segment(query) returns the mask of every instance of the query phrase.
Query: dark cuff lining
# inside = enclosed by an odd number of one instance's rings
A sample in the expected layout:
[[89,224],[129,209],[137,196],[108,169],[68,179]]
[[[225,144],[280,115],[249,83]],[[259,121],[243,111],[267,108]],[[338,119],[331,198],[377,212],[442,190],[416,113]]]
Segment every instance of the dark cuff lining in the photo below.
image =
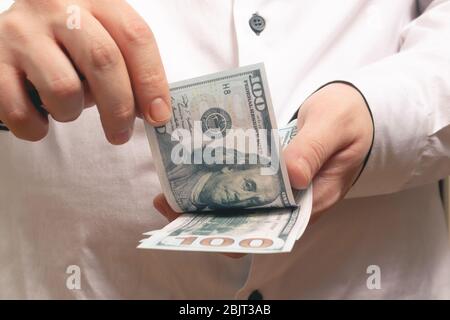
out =
[[[363,165],[355,180],[351,186],[355,185],[358,180],[363,172],[368,162],[371,153],[373,148],[375,136],[375,125],[373,115],[370,107],[365,96],[364,95],[355,85],[347,81],[341,80],[335,80],[337,81],[332,81],[325,84],[312,93],[306,100],[315,93],[325,87],[331,84],[335,83],[339,83],[348,85],[357,90],[362,97],[365,103],[370,115],[372,122],[373,128],[373,132],[372,141],[368,152],[364,160]],[[297,119],[299,110],[298,110],[297,110],[293,117],[292,116],[291,121]]]
[[0,131],[9,131],[9,129],[3,124],[4,123],[0,121]]

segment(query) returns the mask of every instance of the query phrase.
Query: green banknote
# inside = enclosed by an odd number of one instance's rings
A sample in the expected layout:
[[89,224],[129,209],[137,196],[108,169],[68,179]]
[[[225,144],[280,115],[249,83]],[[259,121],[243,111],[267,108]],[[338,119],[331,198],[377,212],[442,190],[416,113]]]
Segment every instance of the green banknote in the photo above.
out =
[[312,201],[311,188],[304,191],[292,191],[282,155],[281,150],[297,133],[295,122],[277,130],[264,66],[259,64],[171,84],[171,95],[173,111],[173,118],[167,125],[157,128],[146,126],[147,133],[163,191],[172,209],[183,214],[164,228],[147,233],[148,238],[140,242],[139,248],[153,249],[228,252],[269,253],[290,251],[293,245],[303,232],[309,220]]

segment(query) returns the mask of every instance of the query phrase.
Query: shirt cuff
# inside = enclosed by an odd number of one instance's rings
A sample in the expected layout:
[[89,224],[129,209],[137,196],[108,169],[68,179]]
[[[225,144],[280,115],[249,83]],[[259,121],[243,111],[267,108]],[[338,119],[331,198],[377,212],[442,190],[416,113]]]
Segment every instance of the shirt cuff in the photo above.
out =
[[371,113],[374,129],[374,135],[370,155],[366,159],[365,166],[358,179],[349,192],[346,198],[371,196],[392,193],[406,188],[420,159],[420,155],[425,145],[427,135],[428,117],[424,108],[417,107],[417,102],[410,98],[406,84],[410,79],[389,79],[389,73],[381,72],[371,72],[371,70],[364,70],[358,73],[338,82],[348,83],[358,90],[364,98]]

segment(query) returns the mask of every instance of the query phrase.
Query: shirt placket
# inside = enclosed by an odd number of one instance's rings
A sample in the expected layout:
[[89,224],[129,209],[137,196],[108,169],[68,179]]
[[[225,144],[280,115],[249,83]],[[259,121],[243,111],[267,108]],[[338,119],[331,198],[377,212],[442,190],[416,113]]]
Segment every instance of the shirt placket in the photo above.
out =
[[[239,65],[244,66],[264,61],[264,31],[269,27],[270,17],[264,10],[262,5],[264,1],[253,1],[233,0],[233,19],[235,27],[238,59]],[[242,288],[235,293],[235,298],[241,300],[261,300],[264,298],[263,294],[258,288],[255,282],[257,270],[257,260],[253,255],[246,281]]]

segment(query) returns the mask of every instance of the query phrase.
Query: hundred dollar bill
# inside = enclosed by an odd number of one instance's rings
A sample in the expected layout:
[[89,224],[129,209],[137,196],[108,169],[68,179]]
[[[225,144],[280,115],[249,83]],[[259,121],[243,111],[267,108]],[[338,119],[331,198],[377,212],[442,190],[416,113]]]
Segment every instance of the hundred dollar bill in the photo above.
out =
[[170,86],[173,117],[167,125],[157,128],[147,125],[146,129],[161,185],[170,206],[177,212],[200,212],[237,209],[276,208],[296,207],[296,203],[290,185],[286,169],[280,151],[280,143],[263,64],[259,64],[176,83]]
[[[185,213],[162,229],[145,233],[149,238],[142,240],[138,248],[149,249],[218,252],[253,253],[261,254],[266,253],[278,253],[291,251],[296,240],[301,237],[309,221],[312,205],[312,187],[306,190],[295,192],[297,208],[283,208],[251,210],[235,210],[231,212],[213,212]],[[286,146],[297,133],[295,121],[279,130],[282,145]]]

